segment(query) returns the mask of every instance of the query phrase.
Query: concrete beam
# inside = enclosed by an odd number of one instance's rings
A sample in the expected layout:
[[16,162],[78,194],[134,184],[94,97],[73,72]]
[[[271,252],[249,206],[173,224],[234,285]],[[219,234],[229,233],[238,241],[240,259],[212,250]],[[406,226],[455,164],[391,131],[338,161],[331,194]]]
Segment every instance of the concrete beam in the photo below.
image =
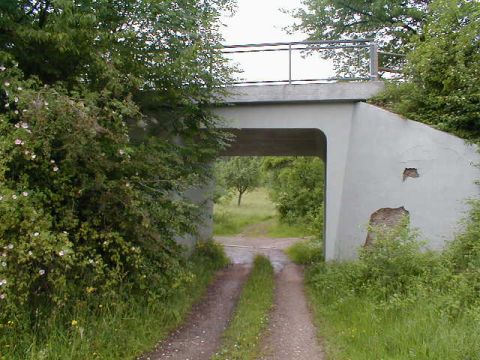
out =
[[273,103],[277,104],[282,103],[335,102],[352,102],[364,101],[379,93],[384,87],[383,81],[368,81],[370,82],[328,83],[281,85],[268,85],[238,86],[227,88],[229,94],[223,98],[223,102],[227,104],[264,104]]

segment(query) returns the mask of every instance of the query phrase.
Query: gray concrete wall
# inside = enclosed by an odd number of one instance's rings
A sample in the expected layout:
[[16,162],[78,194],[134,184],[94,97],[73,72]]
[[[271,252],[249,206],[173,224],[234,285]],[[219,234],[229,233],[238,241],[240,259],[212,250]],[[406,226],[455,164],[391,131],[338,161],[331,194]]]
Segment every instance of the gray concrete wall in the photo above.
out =
[[[480,170],[473,164],[480,163],[480,158],[475,147],[452,135],[438,131],[419,123],[403,119],[396,115],[356,100],[339,102],[326,98],[324,93],[319,92],[319,97],[309,96],[308,101],[299,101],[298,95],[290,97],[283,92],[279,99],[277,94],[267,102],[269,88],[264,86],[264,93],[256,103],[253,96],[248,97],[248,101],[229,99],[237,105],[215,109],[222,120],[218,127],[235,129],[240,143],[234,146],[228,155],[318,155],[326,160],[326,196],[325,243],[327,260],[356,258],[358,247],[364,244],[366,237],[366,228],[371,214],[381,208],[391,208],[403,206],[409,211],[412,226],[418,228],[432,249],[440,249],[447,241],[452,239],[460,221],[468,207],[465,200],[479,196],[479,189],[474,182],[480,178]],[[404,168],[417,168],[420,177],[403,179]],[[298,136],[300,128],[313,135]],[[262,90],[255,87],[255,93]]]

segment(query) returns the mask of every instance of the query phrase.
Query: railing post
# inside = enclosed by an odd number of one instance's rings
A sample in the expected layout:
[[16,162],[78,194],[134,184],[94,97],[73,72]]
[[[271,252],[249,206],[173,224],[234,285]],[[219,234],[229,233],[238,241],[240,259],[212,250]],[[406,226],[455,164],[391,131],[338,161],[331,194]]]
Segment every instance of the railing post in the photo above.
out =
[[289,44],[289,84],[292,84],[292,44]]
[[377,44],[373,42],[370,46],[370,76],[371,80],[375,80],[374,81],[379,79],[379,67],[378,50],[378,46]]

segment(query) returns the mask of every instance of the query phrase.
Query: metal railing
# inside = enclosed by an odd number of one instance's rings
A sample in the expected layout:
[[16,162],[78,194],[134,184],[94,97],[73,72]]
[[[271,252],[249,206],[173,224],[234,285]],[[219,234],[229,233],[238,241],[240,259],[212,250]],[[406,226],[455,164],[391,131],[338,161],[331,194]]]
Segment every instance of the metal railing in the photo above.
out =
[[[378,46],[372,39],[357,39],[355,40],[335,40],[313,41],[287,42],[264,43],[250,44],[228,45],[223,46],[222,51],[225,55],[232,54],[258,53],[261,52],[288,52],[288,78],[279,80],[245,81],[239,82],[239,84],[270,83],[286,83],[291,84],[295,82],[335,81],[344,80],[348,80],[352,81],[359,80],[379,80],[379,55]],[[362,77],[334,77],[319,79],[314,78],[304,79],[293,79],[293,67],[292,56],[294,52],[298,51],[309,52],[346,50],[350,49],[363,49],[367,51],[369,60],[368,76]]]

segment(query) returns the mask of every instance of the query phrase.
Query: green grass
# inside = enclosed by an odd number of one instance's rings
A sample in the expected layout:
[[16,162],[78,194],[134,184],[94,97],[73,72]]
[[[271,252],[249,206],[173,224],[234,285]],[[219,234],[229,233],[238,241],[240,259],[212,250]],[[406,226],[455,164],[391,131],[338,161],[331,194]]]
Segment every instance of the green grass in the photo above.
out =
[[253,268],[243,290],[232,320],[224,335],[224,341],[222,347],[212,360],[252,360],[258,358],[260,350],[259,348],[261,336],[268,324],[268,316],[273,304],[274,296],[274,273],[272,265],[266,257],[258,255],[255,259]]
[[308,296],[312,305],[316,322],[320,331],[320,336],[325,339],[326,348],[329,360],[381,360],[404,360],[408,359],[439,360],[469,360],[480,359],[480,320],[464,316],[456,319],[451,319],[441,314],[431,300],[427,298],[401,307],[387,308],[380,307],[371,299],[363,297],[354,297],[340,298],[308,287]]
[[289,258],[289,259],[298,264],[303,265],[313,264],[311,263],[323,261],[324,258],[323,245],[321,241],[315,239],[298,242],[294,244],[285,250],[285,252]]
[[242,234],[246,236],[257,237],[303,237],[310,234],[303,224],[295,225],[284,224],[279,221],[275,206],[269,198],[267,189],[259,188],[244,195],[241,206],[237,206],[236,198],[232,198],[215,205],[214,210],[214,235],[223,235],[225,236]]
[[207,245],[201,251],[194,254],[190,263],[191,270],[195,277],[188,285],[178,289],[177,296],[148,302],[143,293],[126,293],[124,302],[106,303],[95,311],[88,310],[86,304],[80,304],[70,313],[62,313],[52,317],[36,329],[21,329],[14,318],[12,326],[0,328],[0,359],[11,360],[29,359],[33,360],[48,359],[62,360],[109,359],[133,359],[144,352],[151,350],[157,342],[165,338],[170,331],[179,325],[190,308],[201,296],[210,282],[216,270],[226,264],[226,259],[220,247]]

